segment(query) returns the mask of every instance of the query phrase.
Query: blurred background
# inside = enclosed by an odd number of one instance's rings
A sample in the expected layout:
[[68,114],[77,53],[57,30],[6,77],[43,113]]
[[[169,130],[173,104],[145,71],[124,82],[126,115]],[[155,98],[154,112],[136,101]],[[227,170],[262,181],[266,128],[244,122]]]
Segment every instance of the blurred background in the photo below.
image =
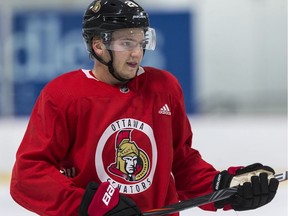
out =
[[[256,162],[268,164],[278,172],[287,171],[287,71],[287,0],[139,0],[138,1],[149,13],[151,26],[155,28],[157,33],[157,47],[154,52],[146,51],[143,64],[166,69],[177,77],[183,88],[187,112],[194,132],[194,147],[200,150],[204,158],[218,169],[225,169],[232,165],[246,165]],[[9,196],[9,183],[11,170],[15,159],[15,154],[26,128],[30,113],[38,94],[46,83],[60,74],[79,68],[90,69],[92,64],[85,49],[81,33],[82,16],[90,1],[84,0],[11,0],[0,2],[0,211],[1,215],[34,215],[15,204]],[[240,215],[244,216],[276,214],[278,216],[288,216],[287,183],[282,183],[275,202],[258,210],[247,212],[226,212],[210,213],[195,209],[184,212],[180,215]]]

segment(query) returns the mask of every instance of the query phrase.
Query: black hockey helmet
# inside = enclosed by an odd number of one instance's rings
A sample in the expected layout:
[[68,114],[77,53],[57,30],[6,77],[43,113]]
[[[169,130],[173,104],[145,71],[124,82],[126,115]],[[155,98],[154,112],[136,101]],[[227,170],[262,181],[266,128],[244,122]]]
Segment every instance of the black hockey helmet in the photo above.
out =
[[144,10],[142,7],[132,0],[96,0],[91,3],[88,7],[83,16],[82,31],[83,36],[88,52],[95,57],[96,57],[92,47],[92,41],[93,37],[98,36],[102,39],[108,41],[110,38],[109,34],[105,34],[105,32],[112,32],[119,29],[130,28],[143,28],[147,32],[149,37],[147,40],[146,47],[142,47],[145,49],[149,49],[153,50],[155,48],[156,40],[155,31],[151,33],[149,26],[148,14]]

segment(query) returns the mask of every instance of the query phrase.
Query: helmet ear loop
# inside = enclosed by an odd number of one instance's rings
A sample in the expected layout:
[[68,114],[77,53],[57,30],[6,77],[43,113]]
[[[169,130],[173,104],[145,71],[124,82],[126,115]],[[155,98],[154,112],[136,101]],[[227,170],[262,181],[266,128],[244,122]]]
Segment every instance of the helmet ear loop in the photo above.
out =
[[113,66],[113,54],[111,50],[107,49],[109,53],[110,57],[110,60],[107,64],[109,72],[115,77],[115,70]]
[[113,66],[113,54],[111,50],[109,49],[107,49],[110,55],[110,59],[112,59],[107,63],[108,69],[110,73],[113,77],[121,82],[126,82],[130,80],[131,79],[125,79],[121,77],[117,74],[116,75],[115,70]]

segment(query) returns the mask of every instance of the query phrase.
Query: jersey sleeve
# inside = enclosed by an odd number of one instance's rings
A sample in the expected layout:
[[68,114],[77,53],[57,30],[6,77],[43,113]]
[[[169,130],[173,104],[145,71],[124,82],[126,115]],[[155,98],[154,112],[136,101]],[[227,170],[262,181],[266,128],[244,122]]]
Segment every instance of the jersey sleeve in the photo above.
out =
[[73,136],[68,126],[73,122],[65,117],[67,110],[61,110],[56,106],[53,98],[44,92],[42,92],[37,100],[34,107],[25,133],[16,155],[16,161],[13,168],[10,189],[11,195],[16,202],[26,208],[40,215],[47,215],[51,216],[68,215],[74,216],[78,215],[78,209],[85,189],[76,187],[71,180],[59,172],[59,163],[64,159],[66,154],[69,150],[69,144]]
[[[172,122],[173,128],[174,157],[173,168],[173,173],[175,180],[177,190],[180,200],[184,200],[204,195],[213,191],[212,184],[213,180],[215,176],[218,172],[214,167],[203,159],[198,151],[192,147],[192,137],[193,135],[188,117],[187,117],[184,105],[184,99],[182,91],[179,85],[177,92],[178,94],[174,98],[173,123]],[[213,204],[209,204],[201,207],[202,209],[207,210],[215,211],[216,210]]]

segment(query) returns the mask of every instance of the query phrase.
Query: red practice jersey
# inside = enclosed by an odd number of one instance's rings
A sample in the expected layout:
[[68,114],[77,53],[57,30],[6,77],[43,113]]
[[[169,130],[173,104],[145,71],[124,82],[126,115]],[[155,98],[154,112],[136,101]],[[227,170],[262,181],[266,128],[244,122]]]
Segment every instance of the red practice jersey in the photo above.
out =
[[[168,72],[149,67],[140,68],[137,76],[125,86],[112,86],[97,80],[89,70],[78,70],[61,75],[46,85],[39,96],[32,112],[28,126],[21,144],[18,150],[11,181],[11,195],[19,204],[40,215],[59,216],[76,216],[87,184],[92,181],[99,183],[109,181],[113,186],[118,187],[122,194],[131,198],[144,211],[160,207],[186,199],[212,192],[212,181],[218,172],[209,164],[202,159],[198,151],[192,148],[192,133],[189,121],[186,115],[182,90],[176,78]],[[69,178],[59,172],[63,163],[75,168],[76,172],[75,177]],[[213,205],[205,205],[203,209],[214,210]]]

